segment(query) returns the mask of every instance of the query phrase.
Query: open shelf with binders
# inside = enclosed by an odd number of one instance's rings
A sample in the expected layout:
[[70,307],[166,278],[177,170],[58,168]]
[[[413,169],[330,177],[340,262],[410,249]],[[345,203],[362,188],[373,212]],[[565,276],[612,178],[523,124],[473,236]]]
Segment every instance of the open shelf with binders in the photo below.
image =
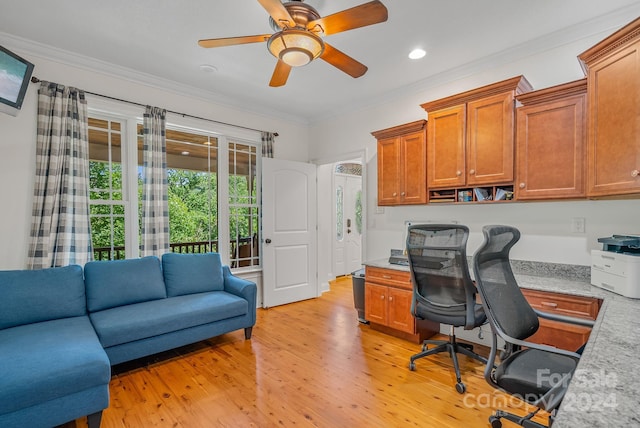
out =
[[447,189],[434,189],[428,191],[428,203],[493,203],[510,202],[514,200],[514,190],[513,185],[497,185],[495,186],[464,187]]

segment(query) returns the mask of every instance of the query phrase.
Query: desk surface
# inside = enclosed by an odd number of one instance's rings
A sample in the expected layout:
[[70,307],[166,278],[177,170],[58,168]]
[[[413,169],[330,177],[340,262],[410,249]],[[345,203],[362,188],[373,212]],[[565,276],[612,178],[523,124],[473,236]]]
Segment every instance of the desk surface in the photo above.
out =
[[[640,425],[640,350],[640,301],[624,297],[591,285],[588,281],[516,274],[516,279],[521,287],[525,288],[603,298],[603,304],[564,400],[559,409],[553,428],[572,428],[580,426],[597,427],[608,427],[612,426],[627,427]],[[364,263],[367,265],[407,271],[408,267],[389,264],[385,259]]]

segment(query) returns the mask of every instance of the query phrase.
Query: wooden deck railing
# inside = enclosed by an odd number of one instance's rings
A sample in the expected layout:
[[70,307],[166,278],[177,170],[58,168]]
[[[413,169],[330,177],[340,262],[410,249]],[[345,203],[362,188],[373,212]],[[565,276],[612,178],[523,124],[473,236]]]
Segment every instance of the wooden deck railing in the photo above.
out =
[[[255,265],[259,265],[258,254],[257,238],[253,237],[243,237],[230,241],[230,251],[232,262],[232,267]],[[170,243],[170,251],[175,253],[194,254],[212,252],[218,252],[218,240],[214,241],[203,241],[197,242],[175,243]],[[126,258],[124,245],[115,247],[102,247],[93,249],[94,259],[98,261],[105,260],[121,260]],[[253,254],[250,253],[253,247]]]

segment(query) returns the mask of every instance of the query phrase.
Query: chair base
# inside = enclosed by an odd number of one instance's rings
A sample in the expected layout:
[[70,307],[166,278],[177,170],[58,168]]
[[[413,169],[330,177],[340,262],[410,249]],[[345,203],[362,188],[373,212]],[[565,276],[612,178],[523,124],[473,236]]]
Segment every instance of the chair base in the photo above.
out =
[[[473,351],[473,345],[462,343],[458,343],[454,334],[449,334],[449,341],[435,340],[425,340],[423,343],[423,351],[410,357],[409,369],[413,371],[415,370],[415,360],[431,355],[443,352],[448,352],[453,362],[456,376],[456,389],[461,395],[466,391],[466,387],[462,381],[457,356],[458,353],[463,354],[487,365],[487,359],[478,354]],[[435,345],[433,349],[428,349],[428,345]]]
[[552,423],[552,419],[550,416],[550,421],[548,426],[546,426],[531,420],[537,413],[540,410],[538,409],[525,416],[520,416],[506,412],[501,410],[497,410],[493,415],[488,418],[492,428],[502,428],[502,423],[501,418],[515,423],[525,428],[546,428],[551,427]]

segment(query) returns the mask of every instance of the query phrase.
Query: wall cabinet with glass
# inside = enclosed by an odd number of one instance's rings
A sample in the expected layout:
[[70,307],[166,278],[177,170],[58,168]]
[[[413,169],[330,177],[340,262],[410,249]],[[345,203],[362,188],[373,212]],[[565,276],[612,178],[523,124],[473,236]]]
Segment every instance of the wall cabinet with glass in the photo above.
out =
[[524,76],[518,76],[503,81],[420,105],[428,113],[427,138],[427,185],[429,189],[429,202],[442,202],[439,190],[444,189],[454,190],[454,201],[446,202],[458,202],[458,190],[470,190],[491,188],[492,192],[483,200],[495,200],[496,191],[493,186],[505,187],[504,191],[513,192],[514,165],[515,117],[515,96],[531,90],[531,86]]
[[374,132],[371,133],[378,141],[377,145],[378,167],[378,205],[392,205],[423,204],[427,202],[426,185],[426,168],[425,119]]
[[516,178],[515,185],[517,200],[542,200],[572,198],[584,198],[586,194],[585,182],[586,144],[586,100],[587,82],[585,78],[577,81],[519,95],[516,99],[523,105],[517,108],[516,165]]

